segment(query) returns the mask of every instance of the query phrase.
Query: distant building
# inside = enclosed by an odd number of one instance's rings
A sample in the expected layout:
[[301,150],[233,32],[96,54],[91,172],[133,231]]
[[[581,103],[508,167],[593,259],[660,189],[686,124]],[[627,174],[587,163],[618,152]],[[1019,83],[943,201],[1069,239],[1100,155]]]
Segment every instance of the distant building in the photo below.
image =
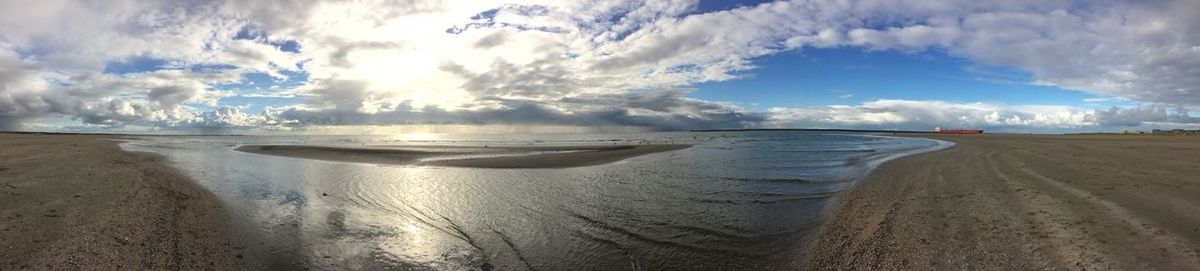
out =
[[1193,130],[1177,129],[1165,130],[1157,129],[1152,130],[1152,134],[1161,135],[1200,135],[1200,129]]

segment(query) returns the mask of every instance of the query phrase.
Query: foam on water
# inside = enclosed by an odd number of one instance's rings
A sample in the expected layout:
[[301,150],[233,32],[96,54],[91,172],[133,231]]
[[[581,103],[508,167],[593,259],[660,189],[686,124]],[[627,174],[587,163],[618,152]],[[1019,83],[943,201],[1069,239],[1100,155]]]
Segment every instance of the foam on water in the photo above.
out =
[[[550,269],[696,269],[789,269],[805,239],[820,223],[831,195],[846,188],[883,161],[904,155],[948,147],[947,142],[853,134],[799,132],[671,133],[536,135],[303,136],[275,136],[149,137],[122,144],[128,150],[161,152],[174,165],[220,197],[233,213],[231,222],[245,246],[252,249],[251,257],[260,267],[334,269]],[[646,155],[604,165],[557,169],[487,169],[361,164],[278,157],[232,151],[242,144],[302,144],[385,148],[418,145],[441,145],[448,149],[466,146],[619,145],[650,143],[694,144],[694,148]]]

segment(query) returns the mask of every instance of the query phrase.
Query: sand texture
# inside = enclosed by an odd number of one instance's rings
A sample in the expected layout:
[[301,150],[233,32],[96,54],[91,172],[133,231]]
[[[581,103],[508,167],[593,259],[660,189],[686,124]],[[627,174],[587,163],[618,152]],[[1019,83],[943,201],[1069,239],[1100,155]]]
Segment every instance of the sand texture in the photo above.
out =
[[158,162],[159,158],[149,155],[124,152],[107,136],[0,134],[0,270],[40,269],[65,270],[235,270],[240,268],[239,251],[224,238],[225,229],[220,222],[223,216],[219,202],[214,196]]
[[947,270],[1200,270],[1200,137],[1093,135],[1051,136],[1014,135],[927,136],[959,143],[952,149],[906,157],[882,165],[862,184],[838,196],[838,209],[810,247],[803,260],[807,269]]
[[[456,151],[425,151],[421,149],[429,146],[413,146],[408,149],[400,148],[357,148],[293,145],[248,145],[239,147],[235,150],[252,153],[328,161],[406,165],[487,168],[565,168],[597,165],[609,163],[647,154],[688,148],[691,145],[659,144],[641,145],[595,146],[497,147],[436,147],[440,149],[450,148]],[[471,157],[480,154],[492,156]],[[436,158],[428,161],[422,159]]]

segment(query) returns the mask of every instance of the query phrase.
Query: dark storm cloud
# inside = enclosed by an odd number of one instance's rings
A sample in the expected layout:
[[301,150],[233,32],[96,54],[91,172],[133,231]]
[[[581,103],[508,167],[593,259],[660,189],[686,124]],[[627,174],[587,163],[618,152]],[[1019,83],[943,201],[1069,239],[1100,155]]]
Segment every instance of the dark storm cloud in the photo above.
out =
[[[662,130],[674,130],[751,127],[765,120],[765,114],[739,112],[728,106],[686,98],[683,91],[672,91],[653,95],[637,94],[607,95],[584,98],[566,98],[549,102],[493,98],[489,100],[501,103],[504,108],[455,111],[449,111],[434,107],[415,108],[407,104],[400,104],[389,111],[370,113],[332,109],[326,110],[309,110],[293,109],[282,112],[277,116],[282,120],[311,125],[377,125],[400,124],[537,124],[595,126],[634,126]],[[544,104],[555,104],[554,108]],[[577,110],[563,111],[570,108]]]

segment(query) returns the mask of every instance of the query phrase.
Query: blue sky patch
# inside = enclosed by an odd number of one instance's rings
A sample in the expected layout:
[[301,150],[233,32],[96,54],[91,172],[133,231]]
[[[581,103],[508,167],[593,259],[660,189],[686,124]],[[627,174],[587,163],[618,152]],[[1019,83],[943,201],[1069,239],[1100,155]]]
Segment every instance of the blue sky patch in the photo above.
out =
[[234,35],[233,40],[249,40],[273,46],[281,51],[293,53],[300,53],[301,46],[299,42],[292,40],[272,40],[266,32],[254,30],[248,27],[245,27]]
[[134,57],[124,60],[107,62],[102,72],[108,74],[123,74],[149,72],[156,71],[162,69],[170,63],[168,60],[148,57]]
[[706,13],[718,11],[734,9],[742,7],[751,7],[766,3],[774,2],[774,0],[753,0],[735,1],[713,0],[703,0],[698,3],[697,10],[700,13]]
[[937,51],[906,53],[891,51],[865,51],[860,48],[846,48],[823,49],[809,48],[762,57],[753,61],[759,68],[743,73],[744,78],[719,82],[709,82],[693,85],[698,90],[691,95],[700,99],[736,101],[744,105],[758,104],[757,108],[838,104],[852,104],[881,99],[938,100],[957,102],[991,102],[1011,104],[1053,104],[1079,106],[1096,106],[1083,101],[1095,95],[1052,87],[1031,85],[1032,76],[1015,70],[983,66]]

